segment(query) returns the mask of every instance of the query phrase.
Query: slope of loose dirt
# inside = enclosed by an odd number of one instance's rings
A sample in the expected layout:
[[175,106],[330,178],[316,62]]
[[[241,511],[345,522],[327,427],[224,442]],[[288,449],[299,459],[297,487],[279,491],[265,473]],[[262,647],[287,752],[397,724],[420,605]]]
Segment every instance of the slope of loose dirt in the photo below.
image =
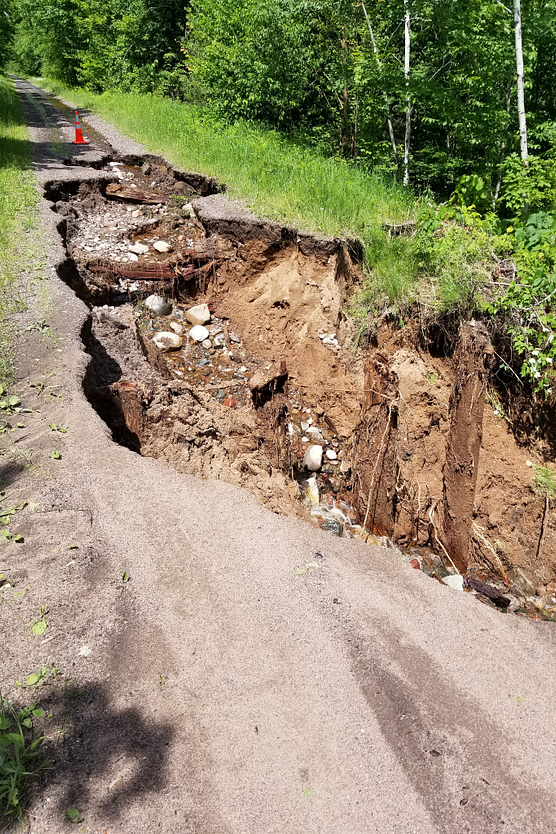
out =
[[[139,831],[224,833],[271,832],[459,834],[463,832],[534,834],[550,831],[554,820],[556,745],[553,697],[556,646],[552,626],[501,614],[412,570],[391,551],[340,538],[266,510],[245,491],[220,481],[195,479],[113,442],[111,433],[84,397],[83,380],[90,362],[81,334],[91,312],[57,276],[55,268],[66,256],[55,228],[59,217],[44,206],[45,247],[49,254],[47,279],[21,319],[16,390],[28,411],[15,416],[24,426],[4,436],[0,475],[11,506],[30,501],[13,519],[9,528],[24,535],[24,543],[2,543],[0,572],[10,580],[2,586],[0,676],[3,692],[15,701],[38,700],[52,715],[44,724],[52,766],[33,793],[27,829],[34,834],[59,834],[77,829],[63,817],[68,806],[80,809],[83,831],[134,834]],[[40,177],[62,177],[62,166],[49,156],[49,139],[34,129]],[[24,678],[44,665],[51,670],[40,687],[26,687]],[[34,638],[28,625],[45,615],[45,634]]]

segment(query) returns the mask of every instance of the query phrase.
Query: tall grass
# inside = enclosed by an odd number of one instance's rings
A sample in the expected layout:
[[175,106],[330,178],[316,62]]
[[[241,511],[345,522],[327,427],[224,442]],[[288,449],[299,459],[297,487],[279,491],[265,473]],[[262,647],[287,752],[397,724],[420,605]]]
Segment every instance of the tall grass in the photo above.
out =
[[10,79],[0,73],[0,382],[7,382],[11,376],[12,358],[12,326],[10,316],[21,304],[15,285],[16,278],[26,266],[28,254],[28,233],[37,223],[36,205],[38,197],[31,165],[30,147],[25,123],[14,87]]
[[216,120],[196,107],[156,96],[110,92],[99,95],[76,89],[69,90],[54,82],[42,80],[40,85],[82,107],[91,109],[143,144],[152,151],[161,154],[178,166],[215,176],[227,184],[230,195],[241,199],[253,210],[268,217],[327,234],[351,235],[367,241],[385,220],[397,222],[412,216],[414,197],[395,182],[370,174],[339,159],[330,159],[302,147],[276,132],[245,123],[229,125]]

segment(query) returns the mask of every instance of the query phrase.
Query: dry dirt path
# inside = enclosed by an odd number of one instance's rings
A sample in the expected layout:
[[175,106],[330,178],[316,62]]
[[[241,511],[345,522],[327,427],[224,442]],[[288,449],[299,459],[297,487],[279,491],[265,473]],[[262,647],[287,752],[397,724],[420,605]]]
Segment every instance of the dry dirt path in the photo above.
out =
[[[31,502],[11,523],[26,541],[0,545],[0,572],[11,581],[0,590],[0,683],[7,696],[39,700],[53,715],[46,723],[52,765],[32,799],[28,828],[33,834],[170,832],[177,834],[431,834],[556,832],[555,632],[553,626],[502,614],[409,568],[384,550],[328,535],[307,524],[265,511],[248,493],[220,482],[193,479],[117,445],[82,393],[82,380],[88,360],[79,334],[89,310],[55,274],[63,253],[54,214],[42,204],[47,279],[28,289],[29,307],[20,320],[16,391],[32,414],[17,415],[23,426],[3,438],[0,477],[12,503]],[[92,168],[61,165],[60,153],[69,154],[73,126],[43,102],[37,106],[31,86],[18,82],[26,103],[38,181],[97,176]],[[13,684],[44,665],[54,670],[32,693]],[[121,152],[131,145],[107,126],[86,116]],[[35,639],[26,623],[42,619],[41,605],[49,628]],[[77,826],[63,819],[66,807],[78,807],[84,821]],[[295,571],[311,561],[320,567],[302,574]],[[82,151],[83,164],[98,151],[93,147]],[[48,426],[68,427],[64,435]]]

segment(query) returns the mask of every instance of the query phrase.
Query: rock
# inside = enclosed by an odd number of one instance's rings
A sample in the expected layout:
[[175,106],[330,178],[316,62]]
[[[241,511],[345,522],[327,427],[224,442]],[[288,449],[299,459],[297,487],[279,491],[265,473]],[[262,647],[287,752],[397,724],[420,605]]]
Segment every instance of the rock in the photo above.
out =
[[443,578],[443,583],[448,586],[457,590],[463,591],[463,576],[459,574],[455,574],[453,575],[449,575]]
[[351,468],[350,464],[346,461],[342,459],[340,466],[340,470],[341,474],[345,474],[349,472]]
[[128,259],[131,262],[137,262],[138,260],[138,256],[134,253],[129,252]]
[[172,302],[158,295],[151,295],[144,301],[145,307],[158,316],[166,316],[171,314],[172,310]]
[[220,349],[224,349],[225,347],[225,337],[221,335],[214,337],[214,347]]
[[208,339],[209,335],[208,330],[204,327],[200,325],[195,325],[189,332],[189,337],[198,342],[202,342]]
[[337,454],[334,450],[328,449],[325,453],[326,457],[329,461],[333,461],[337,460]]
[[318,471],[321,467],[322,464],[323,450],[322,446],[314,444],[308,447],[303,458],[303,466],[310,471]]
[[144,162],[141,168],[142,173],[146,176],[147,176],[151,173],[152,169],[152,168],[151,164],[147,161],[145,162]]
[[308,500],[311,505],[318,506],[320,498],[317,484],[316,479],[314,475],[304,482],[304,497]]
[[172,322],[171,321],[170,326],[174,332],[180,335],[183,333],[183,329],[182,325],[177,322]]
[[211,343],[210,339],[206,339],[201,343],[204,348],[208,350],[209,349],[212,347],[212,343]]
[[162,351],[166,352],[181,349],[183,342],[182,337],[173,332],[168,331],[164,331],[156,334],[152,339],[153,343]]
[[211,315],[207,304],[200,304],[188,309],[185,313],[186,320],[193,325],[204,325],[211,321]]
[[153,248],[158,252],[162,254],[171,251],[171,246],[164,241],[160,240],[153,243]]
[[137,255],[145,254],[149,252],[149,247],[140,243],[136,243],[129,246],[128,251]]

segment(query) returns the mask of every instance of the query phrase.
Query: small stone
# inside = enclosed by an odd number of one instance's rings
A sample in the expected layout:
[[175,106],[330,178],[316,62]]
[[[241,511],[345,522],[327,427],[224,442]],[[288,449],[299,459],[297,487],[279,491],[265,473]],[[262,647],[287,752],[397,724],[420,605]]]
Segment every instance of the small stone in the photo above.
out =
[[320,500],[318,488],[316,480],[316,476],[311,476],[308,480],[304,482],[304,495],[311,505],[317,506]]
[[152,339],[153,343],[162,351],[171,351],[180,349],[182,347],[183,341],[179,335],[173,332],[165,331],[156,334]]
[[136,243],[129,246],[129,252],[139,255],[148,253],[150,247],[140,243]]
[[335,461],[337,458],[337,453],[333,450],[329,449],[325,452],[326,458],[330,461]]
[[305,443],[309,442],[309,438],[306,436],[302,436],[301,439],[302,442]]
[[210,339],[206,339],[201,343],[202,345],[202,347],[208,350],[209,349],[212,347],[212,343],[211,343]]
[[341,474],[345,474],[349,472],[351,468],[348,462],[349,461],[342,460],[340,466],[340,470]]
[[137,217],[141,215],[141,211],[140,209],[136,209],[131,212],[132,217],[136,218]]
[[303,466],[310,471],[316,471],[320,469],[322,464],[323,450],[322,446],[314,444],[308,447],[303,458]]
[[177,322],[172,322],[171,321],[170,326],[174,332],[180,335],[183,333],[183,329],[182,325]]
[[228,407],[233,408],[237,405],[237,401],[231,397],[228,397],[224,399],[222,405]]
[[135,253],[131,253],[131,251],[128,255],[128,259],[130,262],[134,262],[138,261],[138,257]]
[[309,423],[307,422],[301,422],[301,430],[303,433],[307,432],[307,431],[309,427]]
[[198,342],[202,342],[208,339],[209,335],[208,330],[204,327],[200,325],[195,325],[189,332],[189,337]]
[[151,164],[147,161],[145,162],[144,162],[141,168],[142,173],[146,176],[147,176],[151,173],[152,169],[152,168]]
[[186,320],[193,325],[204,325],[211,321],[211,315],[207,304],[200,304],[186,310],[185,315]]
[[166,241],[158,240],[153,244],[153,248],[158,252],[162,254],[171,251],[171,247]]
[[145,307],[158,316],[166,316],[172,313],[172,303],[168,300],[158,295],[151,295],[144,301]]
[[453,575],[449,575],[443,578],[443,583],[448,586],[457,590],[463,591],[463,576],[459,574],[455,574]]

